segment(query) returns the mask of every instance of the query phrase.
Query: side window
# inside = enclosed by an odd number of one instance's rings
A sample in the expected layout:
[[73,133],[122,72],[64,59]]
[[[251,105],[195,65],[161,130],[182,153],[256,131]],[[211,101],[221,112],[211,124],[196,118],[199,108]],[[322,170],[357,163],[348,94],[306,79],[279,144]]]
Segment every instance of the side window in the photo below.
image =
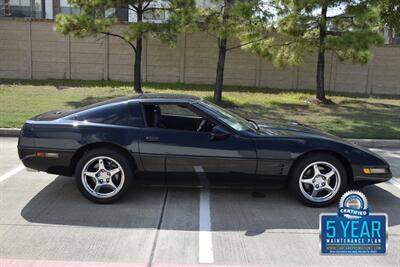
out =
[[86,121],[94,123],[102,123],[106,124],[126,126],[130,125],[129,122],[129,117],[127,105],[126,103],[119,103],[117,104],[111,104],[107,106],[103,106],[96,108],[91,109],[78,113],[77,119],[81,121]]
[[172,116],[183,116],[194,117],[199,118],[200,116],[195,113],[196,112],[191,111],[188,107],[184,105],[166,104],[160,104],[162,105],[158,105],[160,109],[161,115]]
[[210,132],[214,124],[201,116],[191,109],[187,105],[177,104],[166,104],[162,103],[158,104],[155,104],[143,104],[144,113],[146,120],[147,127],[156,128],[168,129],[175,130],[181,130],[203,132],[203,131]]
[[129,105],[130,117],[130,125],[136,127],[144,127],[144,121],[141,104],[137,102],[131,102],[127,105]]

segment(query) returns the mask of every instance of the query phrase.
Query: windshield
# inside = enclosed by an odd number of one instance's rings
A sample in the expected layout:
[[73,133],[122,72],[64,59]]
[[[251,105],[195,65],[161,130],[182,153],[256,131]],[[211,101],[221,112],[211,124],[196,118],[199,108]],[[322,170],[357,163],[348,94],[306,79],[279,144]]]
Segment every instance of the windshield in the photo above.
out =
[[233,113],[214,104],[210,102],[206,101],[202,101],[204,107],[205,107],[218,118],[225,123],[234,129],[238,131],[248,131],[246,130],[256,131],[256,125],[255,125],[249,121]]

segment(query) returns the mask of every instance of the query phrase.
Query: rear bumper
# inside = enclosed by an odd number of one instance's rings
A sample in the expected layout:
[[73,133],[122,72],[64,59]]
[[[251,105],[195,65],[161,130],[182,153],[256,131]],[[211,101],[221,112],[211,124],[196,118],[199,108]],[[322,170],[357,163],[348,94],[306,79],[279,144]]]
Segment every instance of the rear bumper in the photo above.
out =
[[[74,154],[73,151],[69,151],[63,150],[64,151],[36,148],[31,148],[18,146],[18,151],[19,157],[22,162],[26,168],[38,171],[41,171],[49,173],[54,174],[69,176],[73,176],[73,171],[71,167],[72,158]],[[39,157],[35,154],[38,152],[50,153],[58,157]]]

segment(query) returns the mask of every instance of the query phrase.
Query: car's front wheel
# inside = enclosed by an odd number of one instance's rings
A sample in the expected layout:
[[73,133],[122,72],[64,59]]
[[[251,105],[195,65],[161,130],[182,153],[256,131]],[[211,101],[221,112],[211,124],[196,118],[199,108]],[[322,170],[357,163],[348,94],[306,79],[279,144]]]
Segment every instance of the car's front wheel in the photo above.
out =
[[337,200],[345,190],[347,186],[347,174],[342,162],[335,157],[328,154],[313,154],[300,160],[294,167],[291,173],[289,184],[290,189],[293,194],[304,203],[310,206],[319,207],[326,206]]
[[92,201],[100,203],[110,203],[114,202],[124,195],[130,184],[132,171],[128,160],[120,153],[111,149],[94,149],[84,154],[77,165],[76,172],[76,180],[78,188],[85,197]]

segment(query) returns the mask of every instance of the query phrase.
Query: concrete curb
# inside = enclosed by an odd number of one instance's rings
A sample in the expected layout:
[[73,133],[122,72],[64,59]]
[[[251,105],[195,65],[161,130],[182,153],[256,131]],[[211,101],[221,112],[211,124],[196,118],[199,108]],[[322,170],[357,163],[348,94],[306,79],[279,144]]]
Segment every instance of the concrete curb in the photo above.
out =
[[[400,148],[400,139],[345,139],[348,141],[355,144],[366,147],[371,148]],[[18,137],[19,135],[20,129],[16,128],[0,128],[0,137]]]
[[364,147],[373,148],[400,148],[400,139],[345,139],[350,142]]
[[16,128],[0,128],[0,137],[18,137],[20,132],[20,129]]

